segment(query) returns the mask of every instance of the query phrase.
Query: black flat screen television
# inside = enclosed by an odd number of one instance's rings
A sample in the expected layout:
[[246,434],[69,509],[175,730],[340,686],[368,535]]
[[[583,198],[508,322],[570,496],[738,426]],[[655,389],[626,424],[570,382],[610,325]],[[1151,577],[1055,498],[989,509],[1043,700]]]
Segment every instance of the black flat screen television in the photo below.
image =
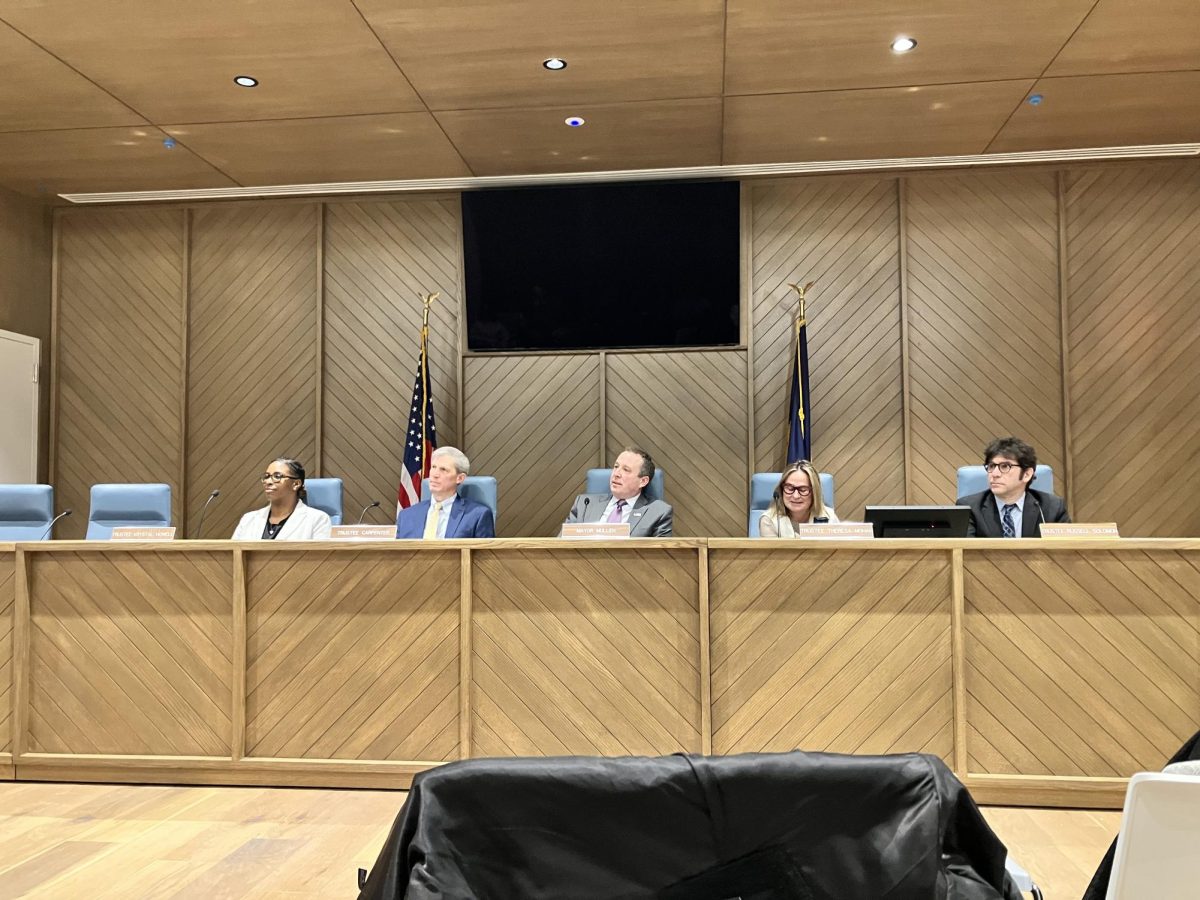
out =
[[737,345],[740,341],[740,215],[738,182],[655,182],[471,191],[462,194],[464,258],[468,351],[544,350]]
[[967,536],[970,519],[970,508],[966,506],[866,506],[864,513],[864,520],[873,524],[875,536],[879,538],[909,537],[920,538],[963,538]]

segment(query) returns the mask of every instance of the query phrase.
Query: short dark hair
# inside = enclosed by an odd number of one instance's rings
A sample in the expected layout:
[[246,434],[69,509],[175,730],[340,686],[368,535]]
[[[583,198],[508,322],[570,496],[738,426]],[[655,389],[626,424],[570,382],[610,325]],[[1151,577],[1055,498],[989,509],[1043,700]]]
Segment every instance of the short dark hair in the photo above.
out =
[[623,448],[621,452],[627,452],[639,455],[642,459],[642,464],[639,473],[639,477],[647,477],[652,480],[656,470],[655,464],[649,453],[643,449],[634,445],[630,445]]
[[1002,456],[1014,459],[1021,469],[1033,469],[1035,473],[1029,484],[1036,478],[1037,456],[1035,450],[1030,444],[1015,436],[995,438],[984,450],[984,465],[988,464],[997,456]]
[[300,482],[300,488],[298,495],[301,500],[307,500],[307,493],[304,486],[305,478],[305,470],[303,465],[298,459],[283,457],[278,457],[273,462],[287,466],[290,476]]

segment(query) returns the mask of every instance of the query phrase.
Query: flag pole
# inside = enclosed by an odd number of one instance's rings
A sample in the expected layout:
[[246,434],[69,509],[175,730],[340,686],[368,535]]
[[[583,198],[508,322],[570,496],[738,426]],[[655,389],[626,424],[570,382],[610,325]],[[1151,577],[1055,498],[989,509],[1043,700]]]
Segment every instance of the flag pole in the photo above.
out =
[[[440,292],[432,292],[423,297],[423,313],[420,343],[420,370],[422,374],[422,412],[426,409],[429,392],[429,380],[427,354],[427,345],[429,330],[429,323],[432,304],[440,297]],[[421,452],[420,460],[422,473],[425,466],[425,450],[428,442],[427,425],[427,418],[422,414],[420,423],[421,431]]]

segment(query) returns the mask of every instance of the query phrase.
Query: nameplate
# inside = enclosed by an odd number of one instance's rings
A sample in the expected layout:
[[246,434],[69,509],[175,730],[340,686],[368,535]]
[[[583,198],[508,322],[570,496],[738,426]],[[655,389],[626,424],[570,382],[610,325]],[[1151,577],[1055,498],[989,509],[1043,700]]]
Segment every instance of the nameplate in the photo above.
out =
[[1040,531],[1042,538],[1048,538],[1074,540],[1091,540],[1120,539],[1117,523],[1040,523]]
[[114,541],[171,541],[175,539],[176,527],[168,527],[118,526],[113,528],[110,539]]
[[393,540],[396,535],[396,526],[391,524],[372,524],[368,525],[335,525],[331,527],[331,540],[362,541]]
[[630,525],[626,523],[567,523],[563,525],[560,536],[567,539],[589,539],[593,540],[624,539],[630,537]]
[[872,523],[859,523],[843,522],[841,523],[808,523],[794,524],[793,528],[797,538],[814,540],[851,540],[874,539],[874,529]]

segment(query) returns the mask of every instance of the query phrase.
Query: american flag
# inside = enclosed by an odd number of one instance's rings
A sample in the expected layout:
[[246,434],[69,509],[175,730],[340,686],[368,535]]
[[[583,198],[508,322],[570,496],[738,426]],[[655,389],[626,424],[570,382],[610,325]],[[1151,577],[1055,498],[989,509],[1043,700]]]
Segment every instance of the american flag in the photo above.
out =
[[438,445],[427,362],[427,326],[422,331],[419,357],[404,449],[403,464],[399,485],[397,516],[400,510],[420,502],[422,480],[429,475],[431,453]]

